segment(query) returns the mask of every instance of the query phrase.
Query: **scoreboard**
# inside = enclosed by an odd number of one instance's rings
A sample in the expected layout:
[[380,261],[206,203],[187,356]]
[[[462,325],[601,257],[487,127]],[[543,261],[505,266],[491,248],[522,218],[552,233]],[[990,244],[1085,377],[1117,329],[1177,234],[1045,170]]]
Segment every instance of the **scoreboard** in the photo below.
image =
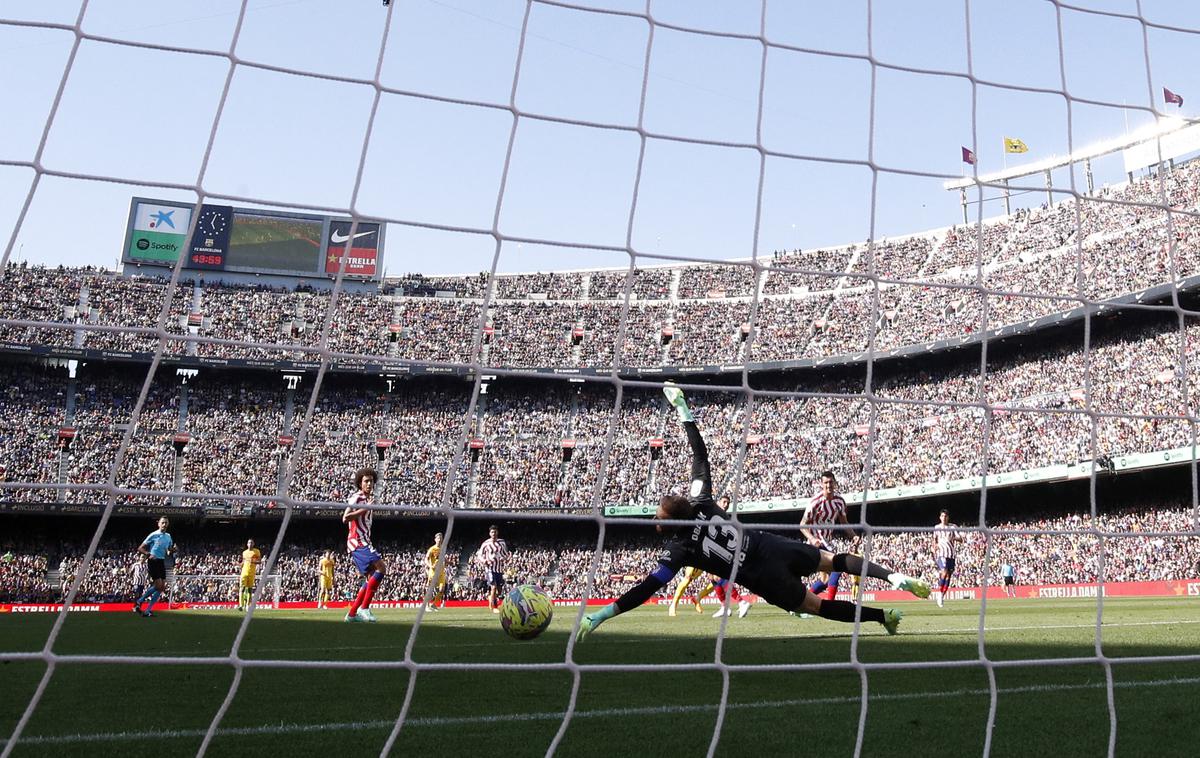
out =
[[381,276],[384,225],[361,222],[354,229],[351,219],[206,204],[201,206],[192,237],[187,237],[194,206],[177,202],[136,197],[132,199],[122,259],[130,263],[173,267],[182,255],[184,269],[212,270],[308,277],[336,277],[345,257],[345,277],[379,280]]

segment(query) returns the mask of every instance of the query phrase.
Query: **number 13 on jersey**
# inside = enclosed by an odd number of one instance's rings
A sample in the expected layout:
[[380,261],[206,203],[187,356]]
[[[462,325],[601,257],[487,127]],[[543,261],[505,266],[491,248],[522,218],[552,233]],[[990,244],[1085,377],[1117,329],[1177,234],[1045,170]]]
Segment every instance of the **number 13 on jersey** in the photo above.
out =
[[[707,528],[706,533],[701,542],[701,550],[707,556],[711,557],[716,556],[733,566],[734,551],[738,549],[739,543],[737,530],[733,525],[719,523],[714,518]],[[743,549],[738,557],[740,563],[745,557]]]

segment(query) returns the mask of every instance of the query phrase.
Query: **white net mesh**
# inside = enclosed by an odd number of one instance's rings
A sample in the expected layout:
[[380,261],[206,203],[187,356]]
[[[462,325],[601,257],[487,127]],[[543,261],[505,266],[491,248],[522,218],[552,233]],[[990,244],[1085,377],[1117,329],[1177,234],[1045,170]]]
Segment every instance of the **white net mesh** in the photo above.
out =
[[[513,40],[513,67],[501,102],[468,95],[452,81],[442,93],[388,86],[382,76],[397,39],[419,45],[390,7],[372,60],[349,38],[333,42],[368,73],[353,75],[243,59],[238,53],[252,3],[239,4],[227,46],[220,50],[137,41],[93,27],[87,0],[70,22],[0,18],[4,28],[66,33],[73,40],[31,159],[0,161],[0,166],[32,173],[5,249],[4,264],[12,263],[36,197],[61,181],[100,182],[192,193],[191,236],[202,205],[212,200],[348,214],[358,223],[385,222],[404,227],[420,245],[458,235],[464,248],[488,248],[488,277],[456,315],[457,335],[416,355],[393,355],[384,341],[356,340],[349,325],[359,304],[346,288],[345,255],[331,292],[310,308],[301,337],[237,322],[200,332],[177,328],[190,296],[180,257],[155,313],[121,313],[120,295],[94,293],[112,321],[71,323],[30,309],[7,311],[2,326],[62,345],[77,333],[154,354],[123,428],[110,428],[106,475],[65,484],[46,473],[5,482],[9,491],[102,495],[106,506],[64,603],[73,604],[118,504],[138,497],[280,505],[285,511],[263,572],[275,571],[295,511],[329,501],[308,469],[321,421],[320,394],[335,362],[418,359],[468,369],[474,384],[465,405],[439,399],[457,418],[457,438],[440,451],[447,462],[442,476],[406,484],[432,492],[449,541],[459,521],[493,517],[473,509],[464,463],[486,393],[488,377],[527,374],[515,366],[612,368],[587,378],[587,393],[575,490],[590,494],[578,513],[512,512],[506,518],[593,523],[599,532],[581,591],[594,596],[609,525],[644,524],[640,518],[602,515],[610,503],[645,503],[683,476],[686,458],[674,454],[631,482],[620,464],[626,441],[672,433],[646,395],[661,383],[629,366],[726,364],[726,385],[683,384],[720,423],[705,427],[734,502],[808,492],[779,472],[786,450],[802,450],[804,466],[847,462],[843,477],[865,493],[859,519],[869,557],[888,535],[931,531],[872,523],[869,493],[961,478],[979,491],[979,520],[964,529],[978,549],[979,584],[995,584],[996,543],[1045,536],[1093,543],[1095,582],[1108,579],[1107,544],[1133,533],[1128,523],[1101,521],[1095,465],[1113,439],[1133,440],[1127,451],[1180,450],[1196,444],[1188,362],[1194,346],[1191,313],[1175,284],[1197,273],[1191,235],[1197,196],[1193,169],[1166,170],[1106,195],[1077,184],[1077,160],[1053,168],[1067,183],[1051,192],[1039,172],[997,180],[975,171],[963,197],[975,220],[960,229],[887,241],[876,232],[880,201],[907,179],[954,181],[957,175],[877,159],[877,115],[891,104],[878,91],[882,78],[912,76],[944,79],[970,89],[969,148],[978,152],[978,107],[996,91],[1062,98],[1068,153],[1076,152],[1078,110],[1107,107],[1159,116],[1157,107],[1107,101],[1071,92],[1072,45],[1063,32],[1064,18],[1132,22],[1140,29],[1149,103],[1156,103],[1150,39],[1161,33],[1196,34],[1196,30],[1153,20],[1141,7],[1121,13],[1051,2],[1027,9],[1053,39],[1053,82],[1012,83],[976,75],[970,1],[947,35],[962,41],[965,69],[898,64],[877,56],[872,42],[881,3],[864,4],[865,51],[815,48],[771,29],[772,15],[795,13],[764,2],[749,25],[736,19],[723,29],[693,28],[671,3],[629,10],[532,0],[491,32]],[[266,355],[319,362],[303,381],[309,394],[278,482],[256,494],[232,491],[214,479],[180,491],[127,475],[131,464],[167,356],[191,350],[201,354]],[[195,165],[154,177],[97,159],[85,170],[64,169],[48,150],[68,86],[99,47],[176,56],[224,69],[222,85],[202,135]],[[360,107],[362,128],[338,130],[336,153],[350,167],[328,191],[264,197],[229,177],[288,160],[265,149],[264,164],[232,167],[219,150],[227,108],[235,101],[253,117],[279,118],[249,107],[277,78],[310,80]],[[555,753],[575,719],[584,674],[645,670],[634,664],[580,664],[572,635],[563,660],[551,662],[426,663],[413,657],[425,611],[419,609],[401,661],[279,660],[243,656],[243,643],[256,613],[247,612],[226,655],[204,656],[66,655],[54,651],[68,613],[64,607],[37,653],[1,652],[6,661],[44,661],[46,669],[2,751],[14,752],[59,666],[93,663],[229,666],[234,676],[198,747],[203,755],[219,732],[249,668],[402,669],[409,673],[404,699],[382,751],[389,754],[412,717],[420,676],[458,669],[567,672],[573,684],[547,755]],[[420,150],[419,126],[398,149],[377,124],[439,108],[471,110],[489,119],[492,141],[469,149],[497,179],[484,204],[461,187],[483,224],[442,218],[404,181],[397,205],[363,208],[361,192],[387,181],[371,166]],[[747,704],[730,703],[731,674],[768,671],[850,672],[862,681],[854,755],[863,755],[871,704],[889,699],[869,687],[871,673],[933,667],[982,667],[988,678],[984,754],[988,754],[1002,692],[995,671],[1006,667],[1099,665],[1105,673],[1109,755],[1115,754],[1118,726],[1113,667],[1138,657],[1111,658],[1103,650],[1104,593],[1096,599],[1094,655],[997,661],[987,651],[988,598],[980,595],[977,660],[883,661],[860,658],[858,621],[847,660],[785,664],[733,664],[724,653],[728,617],[722,620],[712,661],[657,666],[657,673],[715,671],[722,683],[708,754],[716,754],[728,713]],[[626,192],[591,197],[591,210],[620,228],[621,245],[573,238],[570,217],[515,233],[504,224],[511,207],[531,202],[514,152],[526,139],[578,161],[568,142],[571,128],[630,142]],[[849,96],[864,103],[865,157],[841,157],[765,136],[772,58],[788,54],[866,66],[866,75]],[[627,27],[644,36],[637,98],[623,103],[628,119],[604,119],[566,94],[537,98],[553,60],[536,41],[564,15],[583,15],[598,26]],[[866,195],[846,200],[862,211],[867,243],[769,256],[762,247],[764,215],[780,204],[770,172],[810,163],[864,174]],[[1071,444],[1091,485],[1089,519],[1040,529],[999,526],[988,515],[990,485],[995,475],[1034,468],[1041,435]],[[670,93],[670,67],[682,36],[709,45],[718,67],[727,46],[754,48],[758,63],[745,71],[754,85],[739,92],[746,122],[730,132],[705,129],[705,93],[681,100]],[[638,220],[657,213],[672,190],[699,204],[728,202],[746,211],[743,228],[727,233],[731,248],[751,255],[718,268],[649,237]],[[1155,304],[1129,299],[1122,311],[1172,314],[1179,328],[1143,326],[1136,348],[1154,356],[1164,403],[1114,392],[1111,377],[1131,368],[1113,357],[1129,349],[1125,340],[1092,341],[1100,303],[1166,283]],[[979,336],[1002,336],[998,328],[1078,308],[1082,345],[1053,366],[1071,376],[1054,386],[1015,372],[1013,350]],[[518,329],[545,316],[535,297],[499,308],[500,301],[560,287],[569,299],[619,298],[615,320],[577,304],[571,323],[590,335],[576,351],[543,361],[535,346],[489,340],[489,330]],[[881,353],[965,334],[980,341],[979,372],[959,372],[936,387],[897,381],[876,362]],[[626,257],[627,269],[548,282],[498,276],[526,247]],[[848,355],[862,371],[823,385],[765,380],[754,363]],[[1063,203],[984,223],[988,193],[1044,193]],[[1171,530],[1137,528],[1142,538],[1185,541],[1198,530],[1194,473],[1190,493]],[[694,172],[677,182],[662,179],[672,149],[697,157]],[[958,455],[913,461],[908,443],[920,434]],[[384,480],[382,511],[430,514],[429,505],[403,505]],[[729,181],[728,193],[702,199],[686,192],[717,177]],[[1155,663],[1196,662],[1200,655],[1151,656]],[[726,329],[715,336],[691,325],[715,321]],[[545,110],[522,107],[524,97],[552,104]],[[651,96],[654,64],[665,72]],[[773,422],[755,416],[760,405],[771,408]],[[392,435],[401,446],[406,432],[397,422]],[[672,263],[674,274],[642,266]],[[792,420],[807,433],[787,438]],[[793,531],[795,524],[754,525]]]

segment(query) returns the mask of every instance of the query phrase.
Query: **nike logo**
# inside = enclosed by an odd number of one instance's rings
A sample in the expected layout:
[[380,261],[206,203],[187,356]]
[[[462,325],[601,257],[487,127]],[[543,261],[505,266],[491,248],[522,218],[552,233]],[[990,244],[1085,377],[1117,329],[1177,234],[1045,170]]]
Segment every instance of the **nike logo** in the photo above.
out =
[[[341,244],[351,239],[351,236],[339,234],[336,230],[331,235],[331,242],[334,244]],[[368,235],[373,234],[375,231],[359,232],[352,237],[355,239]]]

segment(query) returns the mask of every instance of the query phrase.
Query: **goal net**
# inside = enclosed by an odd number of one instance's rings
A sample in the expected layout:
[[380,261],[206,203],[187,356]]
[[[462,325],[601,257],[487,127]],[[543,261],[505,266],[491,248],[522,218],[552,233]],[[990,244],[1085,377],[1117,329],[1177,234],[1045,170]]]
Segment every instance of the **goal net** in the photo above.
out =
[[[239,594],[242,586],[240,575],[176,575],[170,578],[167,596],[169,604],[196,610],[219,610],[239,606],[241,602]],[[279,608],[281,596],[281,578],[277,573],[258,578],[255,584],[256,596],[256,608]]]
[[[922,737],[954,754],[1030,751],[1029,723],[1063,712],[1081,725],[1071,752],[1115,755],[1118,743],[1152,744],[1151,714],[1200,696],[1195,599],[1200,593],[1194,373],[1200,172],[1190,69],[1200,17],[1164,3],[853,3],[503,2],[319,3],[254,1],[125,6],[0,4],[0,50],[23,101],[0,154],[4,274],[0,286],[0,431],[6,512],[95,520],[85,541],[58,548],[46,532],[0,538],[7,603],[54,609],[45,629],[0,637],[0,658],[27,677],[0,719],[1,757],[73,741],[150,739],[89,717],[73,727],[64,696],[91,670],[166,670],[204,678],[207,699],[168,732],[200,754],[230,749],[232,739],[308,740],[363,731],[383,754],[502,735],[528,754],[631,752],[662,733],[680,741],[662,749],[716,755],[817,741],[780,723],[835,723],[828,738],[857,757],[907,738],[929,706],[955,724]],[[685,391],[707,444],[716,494],[730,497],[728,545],[764,531],[828,544],[929,580],[947,608],[912,604],[864,576],[851,624],[791,618],[761,602],[748,620],[726,612],[708,627],[659,612],[678,584],[577,642],[583,620],[656,569],[660,539],[650,519],[664,493],[686,494],[692,454],[661,388],[669,380]],[[219,607],[237,600],[236,562],[248,535],[266,546],[251,608],[230,628],[221,614],[171,615],[152,632],[108,627],[71,609],[128,599],[132,515],[144,529],[165,513],[188,568],[170,581],[170,603]],[[345,558],[343,511],[357,469],[379,471],[374,526],[387,571],[378,598],[393,622],[362,630],[260,609],[316,599],[319,558],[336,553],[335,603],[349,602],[361,578]],[[561,605],[540,642],[501,646],[480,637],[490,575],[473,550],[494,522],[518,535],[507,581],[545,583]],[[247,721],[246,710],[270,688],[329,690],[331,700],[370,705],[300,711],[286,726]],[[848,522],[799,523],[829,470],[848,506]],[[447,614],[438,618],[425,553],[439,531]],[[909,614],[895,641],[861,614],[893,602]],[[954,539],[940,542],[934,525],[945,507]],[[943,589],[937,559],[959,562]],[[102,713],[104,689],[84,706]]]

